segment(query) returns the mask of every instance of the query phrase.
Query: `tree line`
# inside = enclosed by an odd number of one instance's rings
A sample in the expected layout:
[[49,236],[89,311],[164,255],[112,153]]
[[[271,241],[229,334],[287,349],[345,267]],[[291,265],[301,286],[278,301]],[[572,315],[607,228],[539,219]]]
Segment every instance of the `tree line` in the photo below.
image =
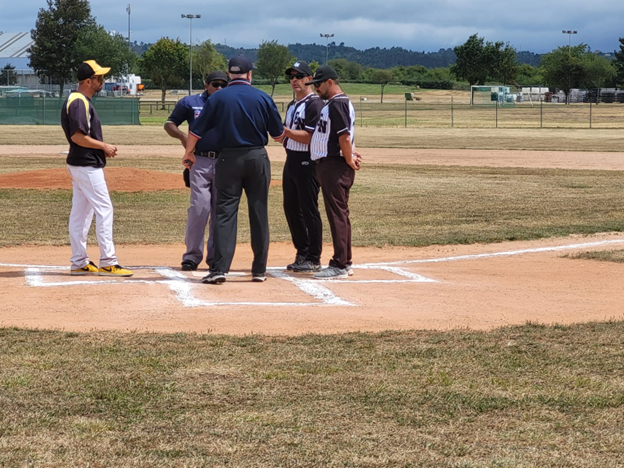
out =
[[[491,83],[514,85],[541,85],[561,89],[568,95],[570,88],[624,87],[624,38],[619,38],[620,46],[612,61],[596,54],[585,44],[569,47],[563,46],[541,56],[527,52],[518,52],[508,43],[488,41],[474,33],[463,45],[430,53],[408,51],[399,47],[388,49],[373,48],[362,51],[340,44],[331,43],[328,64],[335,68],[342,80],[380,84],[383,99],[384,86],[391,82],[426,88],[451,89],[455,87]],[[93,59],[111,68],[111,75],[120,76],[130,73],[140,74],[146,83],[162,90],[163,101],[166,90],[189,83],[189,47],[178,39],[163,37],[153,44],[142,44],[142,56],[137,55],[122,35],[110,33],[92,17],[88,0],[47,0],[47,8],[40,8],[35,28],[31,32],[34,43],[30,50],[30,65],[39,76],[48,78],[61,86],[75,78],[75,71],[82,60]],[[279,81],[285,82],[284,70],[297,59],[305,60],[315,67],[324,62],[327,47],[314,44],[279,45],[277,41],[265,41],[256,49],[238,49],[213,43],[209,40],[194,46],[192,80],[201,85],[202,76],[214,69],[225,70],[227,58],[242,53],[249,56],[257,65],[256,77],[264,80],[274,88]],[[416,58],[430,64],[412,64]],[[9,80],[12,76],[8,68],[4,73]]]

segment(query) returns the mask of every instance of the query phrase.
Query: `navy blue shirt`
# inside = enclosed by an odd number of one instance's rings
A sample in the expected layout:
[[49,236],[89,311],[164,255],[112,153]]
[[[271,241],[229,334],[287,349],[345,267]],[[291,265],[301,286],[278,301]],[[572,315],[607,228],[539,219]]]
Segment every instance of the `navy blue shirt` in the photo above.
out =
[[[204,93],[195,95],[187,96],[179,100],[167,121],[179,126],[186,120],[190,127],[192,123],[200,114],[209,98],[208,93]],[[202,135],[203,137],[197,143],[195,150],[199,152],[219,151],[220,149],[216,140],[217,135],[215,130],[211,130]]]
[[190,126],[190,133],[201,139],[198,144],[203,140],[202,136],[208,131],[216,130],[216,140],[219,148],[226,148],[256,146],[264,146],[268,144],[267,133],[276,138],[281,136],[284,131],[280,115],[275,104],[269,95],[251,86],[249,81],[242,79],[231,80],[227,88],[217,92],[211,96],[200,115]]

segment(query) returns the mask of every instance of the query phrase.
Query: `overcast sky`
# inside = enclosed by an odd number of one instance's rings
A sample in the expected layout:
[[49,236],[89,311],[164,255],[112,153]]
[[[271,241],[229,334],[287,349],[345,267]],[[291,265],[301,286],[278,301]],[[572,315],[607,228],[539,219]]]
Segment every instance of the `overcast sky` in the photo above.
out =
[[[592,49],[610,53],[619,46],[618,37],[624,37],[624,0],[526,0],[522,2],[512,2],[485,0],[341,0],[317,0],[312,2],[277,0],[242,0],[220,3],[207,0],[91,0],[92,15],[106,28],[127,35],[128,23],[127,4],[131,4],[131,40],[154,42],[161,37],[179,38],[187,44],[189,39],[189,20],[181,18],[181,14],[202,14],[201,19],[193,19],[193,43],[208,39],[234,47],[256,47],[264,40],[278,40],[280,44],[298,43],[326,44],[320,33],[334,33],[333,41],[360,49],[397,46],[416,51],[433,51],[462,44],[472,34],[477,33],[488,41],[509,42],[515,49],[543,53],[568,43],[569,37],[562,30],[577,30],[578,34],[570,37],[572,45],[582,42],[590,45]],[[46,0],[3,0],[0,31],[9,32],[28,31],[34,27],[39,8],[47,8]]]

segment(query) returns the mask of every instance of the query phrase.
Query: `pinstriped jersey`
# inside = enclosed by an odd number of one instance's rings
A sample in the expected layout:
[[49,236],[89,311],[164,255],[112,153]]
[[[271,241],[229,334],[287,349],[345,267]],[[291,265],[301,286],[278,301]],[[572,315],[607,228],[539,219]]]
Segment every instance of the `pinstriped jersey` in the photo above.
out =
[[[310,93],[299,101],[293,100],[288,106],[285,119],[285,127],[294,130],[305,130],[310,133],[313,133],[319,118],[320,112],[325,103],[314,93]],[[298,142],[289,138],[284,143],[285,148],[292,151],[303,152],[308,152],[310,148],[308,144]]]
[[346,95],[342,94],[338,94],[327,101],[321,112],[320,117],[310,143],[311,160],[316,160],[326,157],[343,157],[340,148],[339,141],[339,137],[348,131],[353,146],[354,139],[355,109]]

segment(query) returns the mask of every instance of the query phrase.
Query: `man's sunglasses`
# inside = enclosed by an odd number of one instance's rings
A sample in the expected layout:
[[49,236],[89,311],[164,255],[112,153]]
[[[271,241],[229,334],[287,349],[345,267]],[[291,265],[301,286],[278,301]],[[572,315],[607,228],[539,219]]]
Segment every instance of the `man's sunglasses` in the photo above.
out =
[[308,75],[301,73],[297,73],[299,74],[288,74],[286,75],[289,81],[291,81],[294,79],[300,80],[310,75]]
[[218,81],[217,81],[209,83],[215,88],[223,88],[227,87],[227,83],[226,82]]
[[324,80],[319,82],[313,83],[313,86],[318,89],[321,85],[327,81],[328,80]]

